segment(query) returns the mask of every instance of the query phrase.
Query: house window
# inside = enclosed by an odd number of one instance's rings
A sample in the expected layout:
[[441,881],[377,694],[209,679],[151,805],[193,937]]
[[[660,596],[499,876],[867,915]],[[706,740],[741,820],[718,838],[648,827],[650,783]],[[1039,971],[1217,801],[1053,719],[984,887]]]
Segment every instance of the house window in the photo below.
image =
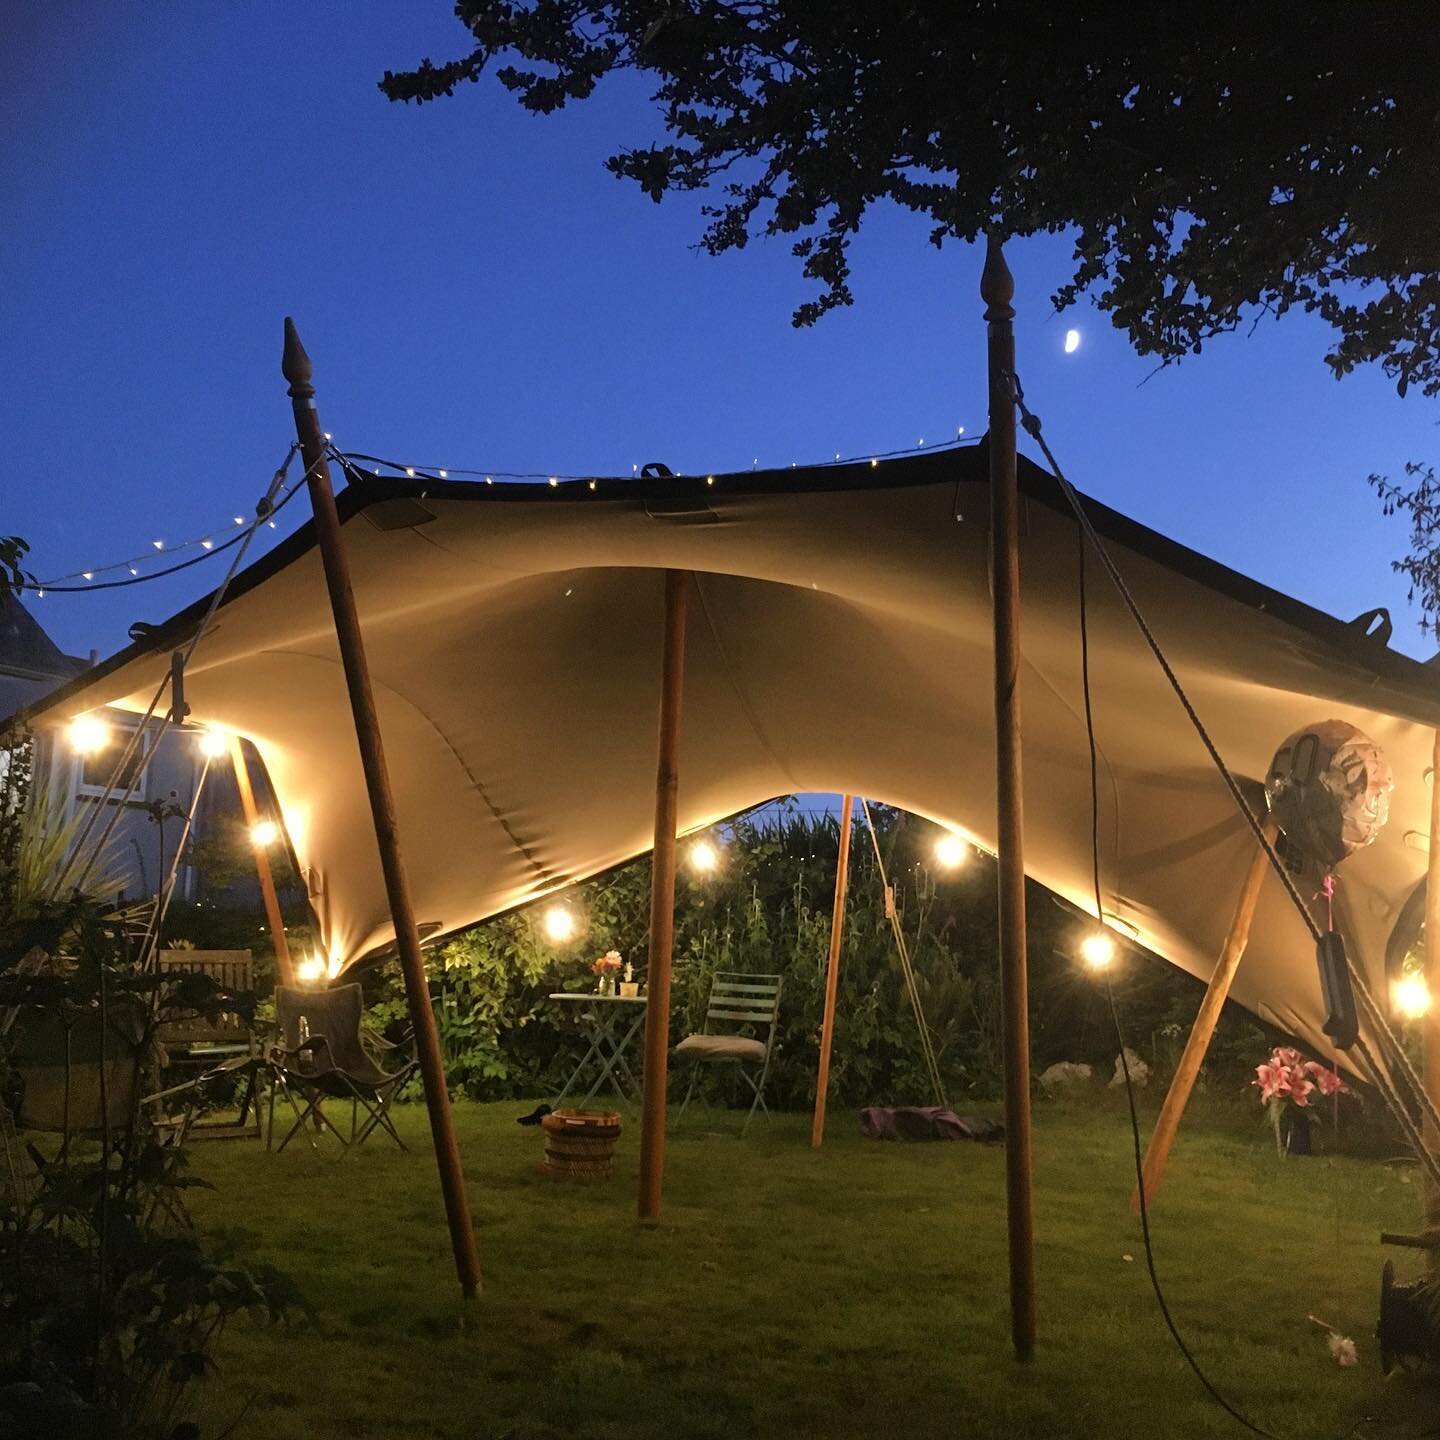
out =
[[[133,727],[114,725],[112,743],[93,753],[80,757],[76,789],[79,796],[97,798],[104,794],[115,766],[134,735]],[[110,799],[117,800],[129,793],[131,801],[145,800],[147,793],[147,772],[142,769],[152,740],[151,736],[143,734],[114,782]]]

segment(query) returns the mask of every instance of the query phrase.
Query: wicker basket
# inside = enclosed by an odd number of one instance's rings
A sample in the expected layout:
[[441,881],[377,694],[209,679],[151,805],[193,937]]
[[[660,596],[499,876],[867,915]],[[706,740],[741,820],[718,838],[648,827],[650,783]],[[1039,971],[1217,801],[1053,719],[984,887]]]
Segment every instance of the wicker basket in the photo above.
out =
[[611,1111],[559,1110],[544,1116],[541,1122],[545,1138],[545,1155],[540,1169],[552,1178],[590,1181],[607,1180],[612,1177],[615,1146],[621,1132],[621,1115]]

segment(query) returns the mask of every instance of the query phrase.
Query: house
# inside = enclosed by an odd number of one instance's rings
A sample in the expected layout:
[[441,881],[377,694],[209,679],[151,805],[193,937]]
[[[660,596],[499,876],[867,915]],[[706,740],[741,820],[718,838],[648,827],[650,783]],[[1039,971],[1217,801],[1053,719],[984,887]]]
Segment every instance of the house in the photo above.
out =
[[[111,786],[112,773],[139,725],[139,716],[107,708],[87,715],[67,733],[36,734],[31,757],[31,795],[46,800],[68,820],[102,805],[108,813],[120,809],[108,847],[107,871],[126,900],[153,896],[162,885],[195,792],[203,762],[194,734],[177,731],[154,719],[147,723],[131,758]],[[6,718],[87,669],[92,662],[63,654],[19,600],[0,591],[0,715]],[[177,875],[176,902],[193,898],[198,883],[194,871],[186,864]],[[10,752],[0,747],[0,785],[8,772]]]

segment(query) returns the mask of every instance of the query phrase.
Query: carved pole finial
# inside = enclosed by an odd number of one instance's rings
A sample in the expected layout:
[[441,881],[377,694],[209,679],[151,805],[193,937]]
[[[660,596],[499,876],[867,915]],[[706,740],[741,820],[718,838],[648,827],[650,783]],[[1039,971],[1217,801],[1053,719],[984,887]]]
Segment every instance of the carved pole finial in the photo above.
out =
[[980,292],[987,308],[984,317],[987,321],[1013,318],[1014,280],[1003,254],[1003,243],[994,231],[987,235],[985,258],[981,277]]
[[307,400],[313,397],[314,391],[312,384],[313,367],[309,357],[302,344],[292,318],[287,316],[284,321],[284,346],[282,360],[282,373],[289,383],[289,394],[293,399]]

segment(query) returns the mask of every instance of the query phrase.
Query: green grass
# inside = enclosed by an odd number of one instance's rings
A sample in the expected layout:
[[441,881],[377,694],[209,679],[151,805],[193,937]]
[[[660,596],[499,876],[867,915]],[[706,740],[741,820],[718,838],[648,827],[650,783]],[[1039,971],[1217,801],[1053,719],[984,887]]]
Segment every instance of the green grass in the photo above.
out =
[[[1146,1278],[1138,1226],[1129,1214],[1129,1131],[1111,1096],[1086,1107],[1038,1106],[1035,1154],[1040,1329],[1035,1361],[1020,1367],[1009,1351],[1002,1149],[958,1144],[903,1146],[861,1141],[849,1116],[834,1115],[824,1150],[809,1149],[807,1117],[782,1115],[739,1142],[731,1114],[701,1114],[668,1144],[664,1217],[653,1229],[635,1221],[637,1128],[628,1122],[611,1185],[560,1185],[539,1175],[540,1132],[513,1124],[524,1104],[456,1107],[485,1275],[484,1296],[467,1306],[458,1299],[423,1110],[409,1106],[399,1117],[411,1154],[374,1142],[355,1154],[218,1143],[194,1147],[193,1166],[219,1189],[193,1193],[195,1221],[246,1258],[280,1265],[299,1281],[318,1312],[313,1325],[269,1330],[241,1322],[225,1334],[203,1408],[212,1425],[250,1407],[236,1435],[278,1440],[479,1440],[483,1437],[1008,1436],[1199,1436],[1243,1433],[1203,1393],[1165,1332]],[[1379,1229],[1412,1227],[1419,1207],[1411,1167],[1345,1157],[1280,1162],[1262,1126],[1248,1114],[1243,1126],[1197,1115],[1186,1122],[1154,1220],[1159,1269],[1177,1320],[1212,1379],[1262,1427],[1287,1437],[1416,1435],[1436,1423],[1440,1392],[1431,1380],[1381,1376],[1373,1335],[1380,1265]],[[1361,1367],[1339,1370],[1306,1313],[1322,1315],[1358,1341]]]

